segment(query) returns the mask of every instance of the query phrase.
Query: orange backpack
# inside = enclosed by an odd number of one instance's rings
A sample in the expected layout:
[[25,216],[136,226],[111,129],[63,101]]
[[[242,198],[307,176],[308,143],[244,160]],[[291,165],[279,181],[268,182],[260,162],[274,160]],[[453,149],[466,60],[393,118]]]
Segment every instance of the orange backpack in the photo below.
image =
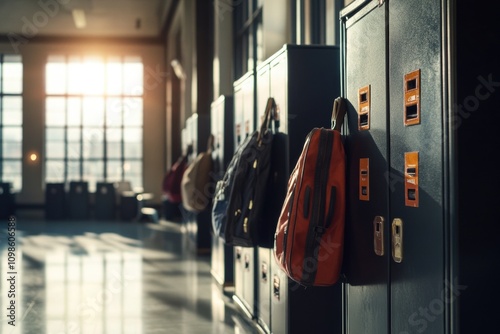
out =
[[[301,154],[289,178],[286,198],[283,204],[275,235],[274,253],[277,263],[289,278],[305,286],[329,286],[334,284],[339,280],[342,263],[344,236],[346,192],[345,187],[345,154],[341,135],[338,130],[340,123],[336,126],[332,123],[332,129],[318,128],[313,129],[307,137]],[[334,105],[333,122],[338,116],[341,121],[345,113],[345,101],[341,98],[337,98]]]

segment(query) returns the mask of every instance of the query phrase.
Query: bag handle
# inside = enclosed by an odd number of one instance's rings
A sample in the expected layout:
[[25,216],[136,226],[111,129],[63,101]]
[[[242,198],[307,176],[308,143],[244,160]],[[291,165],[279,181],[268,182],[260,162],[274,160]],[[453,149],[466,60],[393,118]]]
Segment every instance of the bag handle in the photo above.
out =
[[214,145],[214,135],[212,134],[210,134],[207,141],[207,152],[210,153],[213,151]]
[[260,129],[258,136],[258,141],[260,142],[262,136],[269,127],[272,118],[276,113],[276,105],[275,101],[273,97],[269,97],[266,104],[266,110],[265,108],[264,118],[262,121]]
[[340,131],[344,120],[344,117],[346,113],[346,104],[345,99],[341,97],[337,97],[334,101],[331,119],[331,129],[334,130]]

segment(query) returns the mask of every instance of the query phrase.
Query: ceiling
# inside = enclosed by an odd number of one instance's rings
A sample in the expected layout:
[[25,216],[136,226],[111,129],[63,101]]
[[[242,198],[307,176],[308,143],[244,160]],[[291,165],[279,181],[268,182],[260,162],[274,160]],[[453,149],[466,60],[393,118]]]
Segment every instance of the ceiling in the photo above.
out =
[[[159,37],[162,27],[173,0],[0,0],[0,35],[9,36],[13,33],[26,38],[31,38],[35,36],[53,37]],[[84,28],[76,28],[73,10],[83,11],[86,24]]]

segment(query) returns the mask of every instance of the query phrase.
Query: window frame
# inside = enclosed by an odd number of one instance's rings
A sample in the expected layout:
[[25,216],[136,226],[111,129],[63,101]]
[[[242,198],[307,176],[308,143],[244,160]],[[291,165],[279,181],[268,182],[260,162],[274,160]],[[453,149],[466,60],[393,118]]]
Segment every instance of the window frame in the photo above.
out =
[[[51,157],[47,154],[44,155],[44,184],[51,183],[68,183],[72,181],[89,181],[89,191],[95,191],[97,182],[108,182],[131,181],[134,187],[142,188],[144,183],[144,170],[142,164],[144,153],[143,147],[144,129],[144,63],[142,57],[133,57],[141,61],[131,62],[126,61],[129,55],[107,55],[98,57],[104,66],[104,87],[102,92],[88,93],[81,91],[77,93],[69,92],[70,72],[66,72],[65,93],[50,93],[45,88],[45,147],[49,146],[50,141],[47,135],[50,129],[63,129],[63,143],[64,149],[63,158]],[[123,85],[118,93],[109,93],[108,88],[109,70],[108,65],[111,59],[119,64],[121,78],[120,83],[125,84],[125,63],[140,63],[142,69],[140,73],[141,82],[140,93],[127,92]],[[64,100],[64,111],[65,117],[63,125],[50,125],[47,121],[48,112],[47,107],[48,101],[52,98]],[[93,98],[99,99],[102,104],[102,121],[97,124],[85,123],[85,103]],[[138,155],[130,158],[126,151],[129,142],[125,136],[127,130],[134,130],[141,134],[139,141],[133,143],[140,147]],[[127,124],[125,115],[134,103],[136,111],[140,111],[141,117],[140,125]],[[86,137],[95,131],[99,132],[99,140],[95,142],[100,148],[100,152],[97,157],[92,154],[92,150],[86,153],[87,145],[93,146]],[[63,174],[62,181],[55,181],[49,173],[47,166],[52,163],[62,164]],[[68,117],[70,110],[69,104],[71,99],[79,102],[79,121],[70,123]],[[80,64],[84,64],[84,59],[92,55],[80,54],[72,55],[55,55],[62,58],[67,70],[72,59],[80,59]],[[87,165],[93,166],[97,163],[100,167],[96,177],[88,179],[88,176],[96,173],[88,172]],[[125,167],[131,164],[140,164],[140,172],[128,174]],[[119,156],[110,156],[109,152],[111,145],[119,143]],[[120,166],[119,179],[115,178],[116,174],[112,174],[108,168],[113,165]],[[115,130],[121,138],[117,141],[108,141],[108,135]],[[69,140],[70,130],[75,130],[79,138],[75,141]],[[108,115],[115,108],[120,109],[118,117],[112,118]],[[70,152],[71,143],[76,143],[79,151],[78,153]],[[47,66],[50,62],[50,56],[45,65],[46,81],[49,80]],[[72,164],[76,164],[76,173],[70,172]],[[116,123],[108,124],[110,119],[120,119]],[[136,184],[133,180],[141,182]],[[96,167],[90,167],[90,171]],[[110,106],[113,101],[115,105]]]
[[[13,192],[21,192],[23,187],[23,175],[22,171],[23,155],[23,116],[24,112],[23,103],[23,83],[24,69],[22,56],[15,54],[4,54],[0,53],[0,181],[4,183],[11,183]],[[4,83],[4,67],[6,62],[5,57],[14,57],[19,58],[19,63],[21,66],[20,80],[21,78],[21,89],[19,93],[4,92],[3,81]],[[21,103],[20,107],[21,121],[19,125],[5,125],[4,118],[4,99],[9,97],[16,97],[20,99]],[[15,129],[19,129],[21,136],[20,143],[20,153],[19,157],[4,157],[4,142],[6,141],[4,131],[6,128]],[[18,162],[21,167],[17,175],[20,182],[19,186],[16,186],[16,183],[4,175],[5,170],[4,166],[5,162]]]

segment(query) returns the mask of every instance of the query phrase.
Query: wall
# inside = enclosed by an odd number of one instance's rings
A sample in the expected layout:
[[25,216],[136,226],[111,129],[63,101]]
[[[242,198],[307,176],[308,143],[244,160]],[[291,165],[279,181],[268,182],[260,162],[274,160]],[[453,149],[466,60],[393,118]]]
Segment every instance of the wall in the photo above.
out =
[[[164,46],[160,44],[156,45],[152,43],[131,43],[107,41],[103,42],[85,42],[68,40],[64,42],[59,41],[39,43],[32,41],[18,47],[23,57],[24,68],[23,101],[23,154],[25,158],[23,166],[23,191],[16,196],[19,204],[39,205],[44,203],[44,172],[43,168],[44,154],[44,136],[45,64],[48,56],[52,54],[66,54],[70,53],[87,54],[126,54],[141,56],[144,66],[144,107],[143,162],[143,181],[144,191],[154,193],[154,204],[160,203],[161,195],[161,184],[165,169],[165,87],[166,75],[164,67]],[[32,151],[40,153],[40,158],[37,163],[28,163],[26,157]],[[7,43],[0,43],[0,53],[14,53],[12,46]]]

